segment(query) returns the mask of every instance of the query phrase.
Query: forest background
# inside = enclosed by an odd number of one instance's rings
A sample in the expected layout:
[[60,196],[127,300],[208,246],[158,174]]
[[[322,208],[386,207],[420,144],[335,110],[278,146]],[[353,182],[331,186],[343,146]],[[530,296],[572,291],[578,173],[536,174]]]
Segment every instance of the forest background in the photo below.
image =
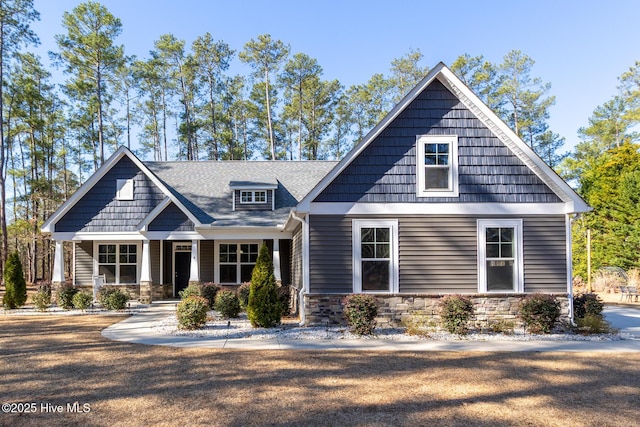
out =
[[[326,76],[322,64],[310,53],[300,52],[270,33],[256,33],[237,46],[224,41],[225,34],[204,32],[188,42],[171,33],[171,28],[148,41],[149,51],[140,57],[127,53],[127,46],[120,41],[125,26],[105,5],[95,2],[78,3],[62,14],[51,45],[43,58],[36,28],[42,18],[32,0],[0,0],[0,269],[10,251],[19,251],[29,281],[50,277],[52,249],[49,237],[39,232],[43,221],[122,144],[127,146],[143,159],[199,161],[270,159],[288,161],[339,159],[356,143],[442,58],[430,58],[429,66],[419,47],[396,46],[386,69],[376,70],[364,81],[347,85]],[[640,158],[637,129],[640,118],[640,62],[632,62],[620,70],[609,98],[588,113],[570,143],[553,126],[552,111],[556,101],[551,83],[537,77],[534,59],[518,49],[507,49],[498,60],[464,52],[450,58],[449,67],[532,148],[585,198],[595,211],[574,219],[574,274],[586,276],[586,230],[592,234],[592,271],[606,265],[626,269],[640,267]],[[428,47],[442,38],[431,29],[433,37],[415,42]],[[585,92],[612,83],[594,80]],[[574,99],[576,111],[586,108],[581,100]],[[308,5],[309,25],[313,26],[313,9]],[[543,28],[530,32],[543,38]],[[353,58],[344,57],[339,60],[353,65]],[[154,8],[166,6],[166,2],[154,3]],[[290,2],[274,2],[276,8]],[[371,3],[354,2],[364,8]],[[148,37],[142,30],[136,38]],[[437,20],[438,14],[423,15]],[[631,51],[636,40],[628,40]]]

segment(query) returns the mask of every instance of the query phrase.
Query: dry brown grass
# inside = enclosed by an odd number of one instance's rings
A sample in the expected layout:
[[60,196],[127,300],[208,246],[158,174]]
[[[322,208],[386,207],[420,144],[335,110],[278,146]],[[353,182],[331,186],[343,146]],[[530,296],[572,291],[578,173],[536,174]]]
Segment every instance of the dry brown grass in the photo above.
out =
[[59,405],[76,402],[90,404],[91,412],[79,414],[0,414],[0,424],[8,426],[34,425],[125,426],[244,426],[248,425],[303,426],[317,425],[394,426],[445,425],[476,426],[546,425],[551,426],[627,426],[636,424],[640,401],[640,354],[538,353],[512,353],[309,351],[240,351],[155,347],[114,342],[101,337],[100,330],[117,320],[112,317],[89,316],[67,317],[40,316],[36,317],[4,317],[0,319],[0,402],[31,402]]

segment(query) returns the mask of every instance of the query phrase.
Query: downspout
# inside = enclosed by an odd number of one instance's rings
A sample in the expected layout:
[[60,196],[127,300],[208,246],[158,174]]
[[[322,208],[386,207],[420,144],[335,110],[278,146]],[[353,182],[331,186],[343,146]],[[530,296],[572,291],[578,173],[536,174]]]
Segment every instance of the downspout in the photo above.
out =
[[306,316],[304,299],[305,291],[308,286],[308,275],[307,271],[308,255],[308,224],[307,217],[301,218],[297,216],[295,212],[292,212],[291,217],[300,223],[302,227],[302,285],[299,291],[299,299],[300,321],[299,326],[305,326],[306,320]]

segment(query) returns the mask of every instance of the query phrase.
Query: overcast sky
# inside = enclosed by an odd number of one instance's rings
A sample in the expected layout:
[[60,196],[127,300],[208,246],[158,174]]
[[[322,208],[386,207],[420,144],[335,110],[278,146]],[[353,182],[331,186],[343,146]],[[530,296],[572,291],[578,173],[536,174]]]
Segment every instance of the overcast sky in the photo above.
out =
[[[552,84],[550,94],[556,97],[549,122],[552,130],[567,139],[567,151],[578,141],[577,129],[585,125],[594,109],[616,95],[619,76],[640,60],[640,0],[580,1],[565,0],[499,1],[458,0],[454,1],[410,0],[381,1],[375,0],[270,0],[266,1],[251,0],[102,0],[101,4],[122,21],[123,31],[117,42],[125,46],[126,54],[146,58],[160,34],[171,33],[190,44],[197,36],[210,32],[215,39],[224,41],[239,52],[247,41],[265,33],[290,45],[292,53],[302,52],[316,59],[324,69],[324,79],[338,79],[345,87],[366,82],[374,73],[388,74],[391,61],[405,54],[411,49],[420,49],[425,57],[423,65],[434,66],[441,61],[449,66],[460,54],[481,55],[493,63],[500,63],[507,52],[517,48],[535,60],[532,75]],[[41,14],[41,20],[32,26],[42,43],[38,50],[44,62],[49,63],[46,52],[57,50],[53,35],[62,33],[62,14],[80,4],[80,0],[34,0],[35,7]],[[234,69],[236,73],[249,74],[237,63]]]

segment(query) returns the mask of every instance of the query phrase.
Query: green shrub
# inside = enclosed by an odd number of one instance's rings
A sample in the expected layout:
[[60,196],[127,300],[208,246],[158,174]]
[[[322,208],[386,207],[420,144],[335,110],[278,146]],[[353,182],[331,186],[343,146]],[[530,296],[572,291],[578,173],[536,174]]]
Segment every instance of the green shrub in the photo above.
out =
[[247,309],[247,315],[253,327],[263,327],[267,328],[276,326],[281,322],[282,308],[279,299],[277,286],[275,280],[273,269],[273,264],[267,246],[263,244],[261,248],[254,268],[252,273],[249,298]]
[[250,292],[250,282],[245,282],[240,285],[237,290],[237,295],[240,303],[241,309],[246,310],[248,305]]
[[373,334],[376,324],[376,318],[378,311],[375,297],[371,295],[361,294],[353,294],[345,297],[342,302],[344,308],[343,313],[352,333],[359,335],[369,335]]
[[176,313],[178,321],[178,325],[179,329],[186,329],[190,330],[202,328],[206,323],[206,318],[208,307],[208,303],[207,299],[201,296],[192,295],[180,301],[177,306]]
[[592,315],[597,316],[601,315],[604,308],[603,302],[597,294],[589,293],[574,295],[573,300],[574,314],[574,318],[577,319],[583,318],[587,315]]
[[190,296],[202,296],[201,290],[199,285],[192,283],[191,283],[184,289],[178,292],[181,299],[185,299],[189,297]]
[[604,320],[603,315],[587,314],[580,318],[575,318],[576,322],[577,332],[581,334],[587,335],[592,334],[605,334],[611,332],[611,328],[608,322]]
[[72,301],[73,305],[76,309],[85,310],[90,307],[93,301],[93,297],[91,294],[84,292],[78,292],[73,296]]
[[219,312],[223,318],[233,318],[238,317],[241,310],[239,300],[235,292],[228,290],[222,290],[216,294],[215,300],[214,309]]
[[494,320],[489,320],[487,325],[490,331],[494,333],[498,333],[507,335],[511,335],[514,333],[515,323],[514,321],[505,319],[498,319]]
[[26,282],[24,278],[22,266],[19,256],[17,252],[14,252],[9,255],[5,264],[5,268],[3,276],[5,287],[5,293],[3,297],[3,304],[5,308],[14,309],[23,306],[27,300],[27,295]]
[[48,307],[51,303],[51,286],[48,284],[41,284],[38,289],[38,290],[32,297],[32,302],[35,309],[42,312],[46,311]]
[[279,302],[281,306],[282,315],[289,315],[291,311],[290,306],[291,294],[291,290],[290,286],[278,286],[277,291],[278,289],[278,294]]
[[525,325],[525,329],[532,333],[550,333],[560,316],[560,303],[554,296],[543,294],[533,294],[527,296],[522,300],[519,315]]
[[57,295],[57,305],[63,309],[66,310],[72,309],[74,307],[73,302],[73,298],[75,294],[79,292],[79,290],[71,285],[67,284],[63,284],[58,290]]
[[200,291],[202,296],[208,300],[208,308],[213,309],[214,307],[216,295],[220,288],[216,285],[212,283],[206,283],[202,285]]
[[460,335],[466,335],[469,331],[468,324],[474,314],[474,308],[470,298],[458,295],[444,296],[440,301],[441,320],[444,328],[450,333]]
[[98,299],[100,303],[105,309],[110,310],[123,310],[126,306],[128,295],[119,289],[115,288],[102,288],[98,296]]

